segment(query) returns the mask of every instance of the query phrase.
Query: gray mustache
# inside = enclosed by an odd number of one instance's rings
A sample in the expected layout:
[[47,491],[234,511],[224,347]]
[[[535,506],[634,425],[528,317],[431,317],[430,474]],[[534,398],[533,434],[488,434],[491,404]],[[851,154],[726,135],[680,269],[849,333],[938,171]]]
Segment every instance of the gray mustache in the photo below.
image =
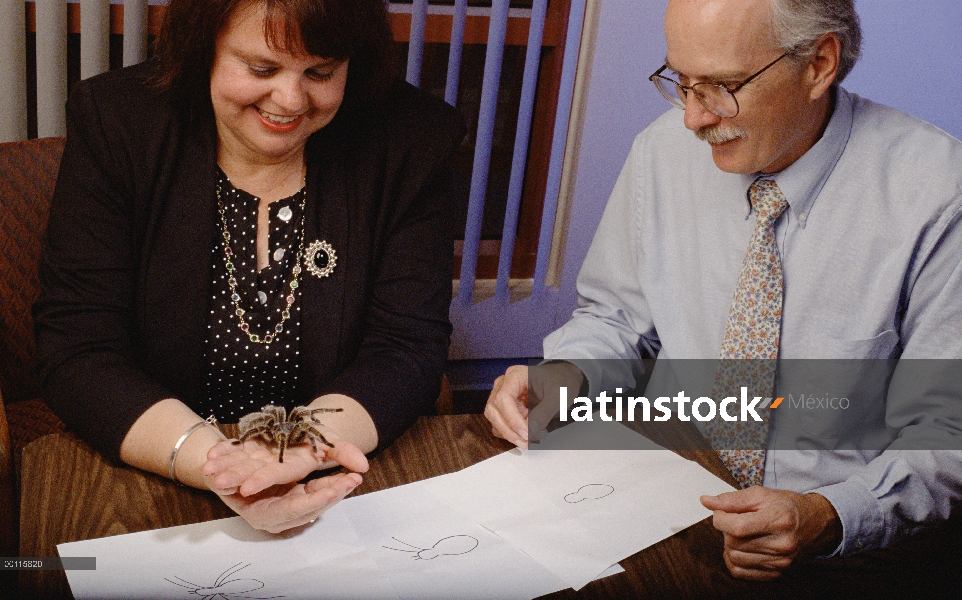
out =
[[740,128],[734,127],[725,127],[716,125],[702,128],[694,132],[695,136],[700,140],[710,143],[718,144],[741,138],[747,138],[747,132]]

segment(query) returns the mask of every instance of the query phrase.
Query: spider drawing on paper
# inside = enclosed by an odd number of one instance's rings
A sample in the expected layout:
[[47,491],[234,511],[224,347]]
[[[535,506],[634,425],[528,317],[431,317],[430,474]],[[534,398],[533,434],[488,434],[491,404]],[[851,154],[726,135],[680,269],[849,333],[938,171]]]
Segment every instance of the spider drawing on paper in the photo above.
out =
[[176,581],[164,577],[167,582],[187,589],[189,594],[200,597],[204,600],[231,600],[238,599],[261,600],[271,600],[285,597],[283,596],[270,596],[266,597],[245,595],[251,592],[262,589],[265,585],[262,581],[254,579],[228,579],[240,571],[248,567],[251,563],[241,566],[243,563],[237,563],[221,573],[215,581],[213,586],[203,586],[175,576]]
[[318,440],[329,447],[334,447],[313,424],[322,424],[313,415],[319,412],[342,412],[343,408],[321,408],[313,409],[302,406],[293,408],[288,416],[284,407],[266,405],[260,411],[243,416],[239,422],[240,439],[232,441],[236,446],[253,437],[259,437],[268,443],[279,448],[279,462],[283,463],[284,454],[287,447],[308,441],[316,453]]
[[392,536],[394,540],[414,550],[400,549],[387,546],[381,546],[387,549],[396,551],[413,553],[414,560],[431,560],[440,556],[452,556],[465,554],[475,549],[480,542],[472,536],[466,535],[456,535],[443,538],[438,541],[432,546],[428,548],[420,548],[402,541]]

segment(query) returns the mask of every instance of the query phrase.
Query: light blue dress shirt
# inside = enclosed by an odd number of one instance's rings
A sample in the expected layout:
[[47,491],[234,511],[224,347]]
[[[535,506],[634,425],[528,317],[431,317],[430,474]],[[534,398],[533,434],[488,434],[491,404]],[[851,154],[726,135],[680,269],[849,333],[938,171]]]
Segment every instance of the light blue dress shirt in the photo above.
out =
[[[834,112],[821,139],[801,159],[773,177],[791,205],[777,222],[776,236],[784,273],[784,298],[780,358],[962,358],[962,143],[926,122],[837,88]],[[682,111],[670,110],[638,136],[615,187],[578,278],[579,307],[569,322],[544,340],[545,359],[717,358],[737,281],[754,224],[747,192],[757,175],[725,174],[714,165],[710,147],[684,128]],[[884,451],[771,450],[767,453],[764,486],[823,494],[839,512],[844,538],[835,554],[847,555],[887,545],[943,520],[962,497],[962,452],[907,450],[926,446],[918,441],[932,434],[948,447],[962,449],[962,397],[928,411],[889,405],[880,397],[878,408],[890,442]],[[589,369],[590,395],[627,382]],[[832,431],[803,431],[796,447],[824,447]],[[769,440],[784,434],[774,418]],[[843,419],[829,427],[847,426]]]

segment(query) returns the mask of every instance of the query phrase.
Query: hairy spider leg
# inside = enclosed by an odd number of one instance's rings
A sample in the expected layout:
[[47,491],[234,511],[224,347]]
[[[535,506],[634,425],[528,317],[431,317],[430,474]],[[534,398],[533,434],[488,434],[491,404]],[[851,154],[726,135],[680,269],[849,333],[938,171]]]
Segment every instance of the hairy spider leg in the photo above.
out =
[[263,407],[262,412],[267,414],[273,416],[277,422],[283,422],[287,420],[287,416],[286,409],[281,406],[276,406],[271,404]]
[[316,456],[317,453],[317,445],[315,435],[310,433],[309,429],[313,429],[305,422],[300,422],[292,433],[289,443],[291,445],[303,443],[305,438],[310,442],[313,451]]
[[[307,430],[312,436],[316,436],[322,442],[330,448],[334,448],[335,446],[333,443],[329,442],[319,430],[313,426],[307,425]],[[314,446],[315,452],[316,450],[316,446]],[[311,438],[313,445],[313,438]]]
[[235,445],[239,445],[252,437],[260,435],[267,443],[272,443],[274,440],[272,433],[274,420],[268,416],[265,423],[261,423],[255,426],[249,426],[240,437],[239,439],[232,442]]
[[291,412],[288,418],[288,422],[296,424],[304,420],[310,413],[309,409],[305,407],[295,407]]
[[276,437],[276,442],[278,445],[280,451],[279,454],[279,463],[283,463],[284,454],[286,449],[288,445],[289,434],[283,431],[279,431]]
[[317,420],[314,415],[315,413],[320,412],[330,413],[343,412],[343,408],[319,408],[315,409],[310,409],[310,416],[311,420],[315,423],[321,423],[321,421]]

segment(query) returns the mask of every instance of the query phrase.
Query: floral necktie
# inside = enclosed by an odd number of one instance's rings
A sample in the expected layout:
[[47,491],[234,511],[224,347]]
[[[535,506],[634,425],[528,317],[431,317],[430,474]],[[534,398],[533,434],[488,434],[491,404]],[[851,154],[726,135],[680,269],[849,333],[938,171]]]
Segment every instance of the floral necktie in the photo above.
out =
[[[757,180],[749,190],[750,201],[756,216],[756,222],[732,303],[713,388],[713,396],[717,399],[738,395],[741,387],[748,387],[749,396],[769,397],[773,395],[780,337],[783,294],[783,274],[774,232],[775,223],[788,206],[787,200],[773,180]],[[769,412],[768,408],[759,410],[764,421],[724,421],[720,417],[706,423],[706,434],[723,462],[741,486],[761,485],[764,473]]]

